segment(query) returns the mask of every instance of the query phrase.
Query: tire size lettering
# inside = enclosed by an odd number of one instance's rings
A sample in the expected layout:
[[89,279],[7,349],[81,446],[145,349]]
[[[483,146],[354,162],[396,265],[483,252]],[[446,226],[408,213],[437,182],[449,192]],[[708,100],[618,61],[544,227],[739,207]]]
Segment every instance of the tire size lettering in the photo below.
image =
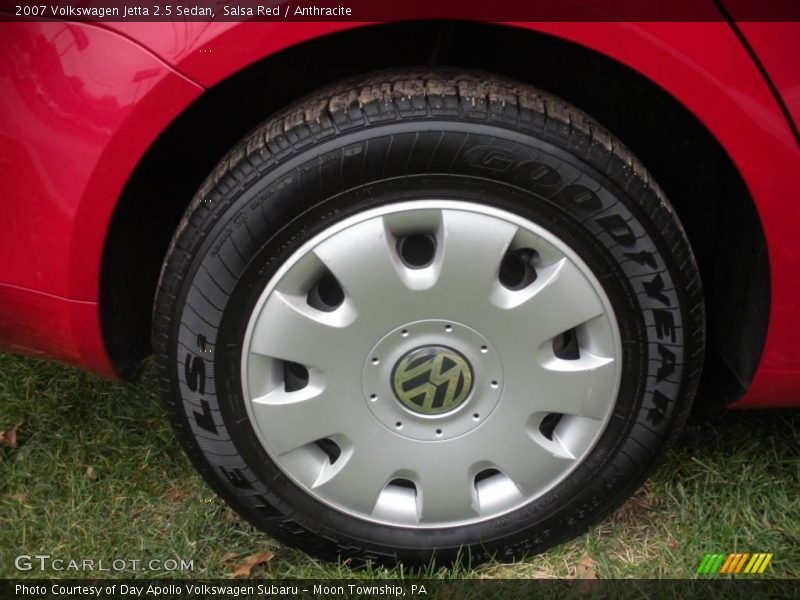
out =
[[631,247],[635,245],[637,240],[629,224],[620,216],[615,214],[610,216],[601,218],[596,220],[597,224],[601,226],[615,242],[625,247]]
[[676,340],[676,332],[673,313],[668,310],[659,309],[653,311],[656,328],[656,334],[660,339],[664,339],[668,335],[673,344]]
[[667,408],[670,402],[670,399],[658,390],[655,390],[652,395],[653,403],[653,407],[647,410],[647,420],[656,426],[663,422],[666,415]]
[[223,466],[219,466],[220,471],[231,484],[240,489],[253,489],[252,485],[245,477],[241,469],[235,468],[227,469]]
[[205,363],[203,359],[197,356],[193,356],[187,352],[184,365],[185,365],[184,372],[186,383],[192,392],[197,392],[202,396],[205,392],[205,386],[206,378]]
[[644,281],[643,286],[647,296],[656,300],[666,306],[670,306],[670,302],[668,297],[662,292],[665,288],[663,280],[660,273],[654,276],[650,281]]
[[644,251],[636,253],[625,253],[625,257],[632,260],[638,264],[643,266],[647,266],[653,269],[657,269],[657,263],[654,258],[652,252]]
[[[202,396],[205,392],[206,380],[206,370],[205,361],[200,357],[187,352],[184,363],[184,371],[186,384],[192,392],[195,392]],[[201,411],[193,411],[194,420],[197,426],[211,433],[216,434],[218,433],[208,401],[201,398],[200,403]],[[201,352],[207,352],[206,346],[207,341],[204,335],[198,335],[197,342],[198,347]]]
[[658,350],[661,360],[661,364],[658,368],[656,376],[657,383],[662,381],[674,373],[675,369],[675,354],[667,347],[663,345],[659,345]]

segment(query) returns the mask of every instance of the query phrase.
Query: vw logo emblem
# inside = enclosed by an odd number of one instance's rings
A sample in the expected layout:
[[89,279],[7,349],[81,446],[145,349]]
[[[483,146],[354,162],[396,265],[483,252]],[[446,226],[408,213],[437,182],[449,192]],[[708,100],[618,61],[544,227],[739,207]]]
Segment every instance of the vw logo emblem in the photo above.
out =
[[428,415],[434,415],[448,412],[463,403],[469,395],[472,388],[473,374],[469,363],[465,357],[455,350],[442,346],[426,346],[408,352],[394,367],[392,374],[392,382],[395,395],[402,404],[413,411]]

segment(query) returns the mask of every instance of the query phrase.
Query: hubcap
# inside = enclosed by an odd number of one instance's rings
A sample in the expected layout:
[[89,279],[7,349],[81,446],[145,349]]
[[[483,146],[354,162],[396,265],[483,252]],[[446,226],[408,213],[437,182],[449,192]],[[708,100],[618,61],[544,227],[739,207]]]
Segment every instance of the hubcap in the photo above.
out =
[[249,319],[242,352],[242,382],[249,418],[270,457],[289,478],[319,501],[358,518],[404,527],[438,527],[477,522],[505,514],[541,496],[569,475],[590,451],[604,429],[614,405],[619,387],[621,344],[616,320],[605,292],[586,264],[561,240],[538,225],[506,211],[466,202],[428,200],[393,204],[365,212],[336,223],[300,247],[268,282]]
[[431,319],[408,323],[388,333],[369,352],[362,371],[362,392],[369,410],[377,421],[398,436],[423,441],[444,441],[458,437],[478,427],[493,412],[502,392],[503,372],[496,352],[485,338],[474,330],[458,322]]

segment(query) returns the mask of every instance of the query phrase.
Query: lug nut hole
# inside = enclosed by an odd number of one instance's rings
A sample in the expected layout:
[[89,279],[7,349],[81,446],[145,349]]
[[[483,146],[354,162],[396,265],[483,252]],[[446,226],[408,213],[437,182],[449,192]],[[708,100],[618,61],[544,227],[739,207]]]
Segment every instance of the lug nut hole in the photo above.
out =
[[429,234],[414,234],[398,239],[397,244],[397,250],[398,254],[407,267],[414,269],[421,269],[427,267],[433,262],[436,252],[436,240],[434,236]]
[[306,300],[308,305],[318,310],[325,312],[332,312],[341,306],[344,301],[344,292],[341,286],[334,276],[329,272],[320,277],[309,291]]
[[538,255],[535,250],[528,248],[523,248],[508,253],[504,257],[500,267],[499,278],[501,284],[511,290],[520,290],[528,286],[536,280],[537,274],[535,266],[538,258]]

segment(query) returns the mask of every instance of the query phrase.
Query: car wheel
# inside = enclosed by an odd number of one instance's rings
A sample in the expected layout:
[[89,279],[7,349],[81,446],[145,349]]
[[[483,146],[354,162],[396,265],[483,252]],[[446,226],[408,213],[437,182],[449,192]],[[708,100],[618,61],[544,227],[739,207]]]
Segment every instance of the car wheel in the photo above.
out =
[[704,341],[703,303],[697,268],[687,239],[669,204],[645,169],[618,140],[574,107],[530,86],[479,73],[392,71],[371,75],[321,90],[266,121],[231,151],[196,195],[175,236],[163,268],[154,314],[154,344],[159,378],[177,436],[204,479],[243,517],[283,541],[325,558],[411,562],[501,559],[537,552],[577,534],[619,505],[647,477],[685,419],[698,383]]

